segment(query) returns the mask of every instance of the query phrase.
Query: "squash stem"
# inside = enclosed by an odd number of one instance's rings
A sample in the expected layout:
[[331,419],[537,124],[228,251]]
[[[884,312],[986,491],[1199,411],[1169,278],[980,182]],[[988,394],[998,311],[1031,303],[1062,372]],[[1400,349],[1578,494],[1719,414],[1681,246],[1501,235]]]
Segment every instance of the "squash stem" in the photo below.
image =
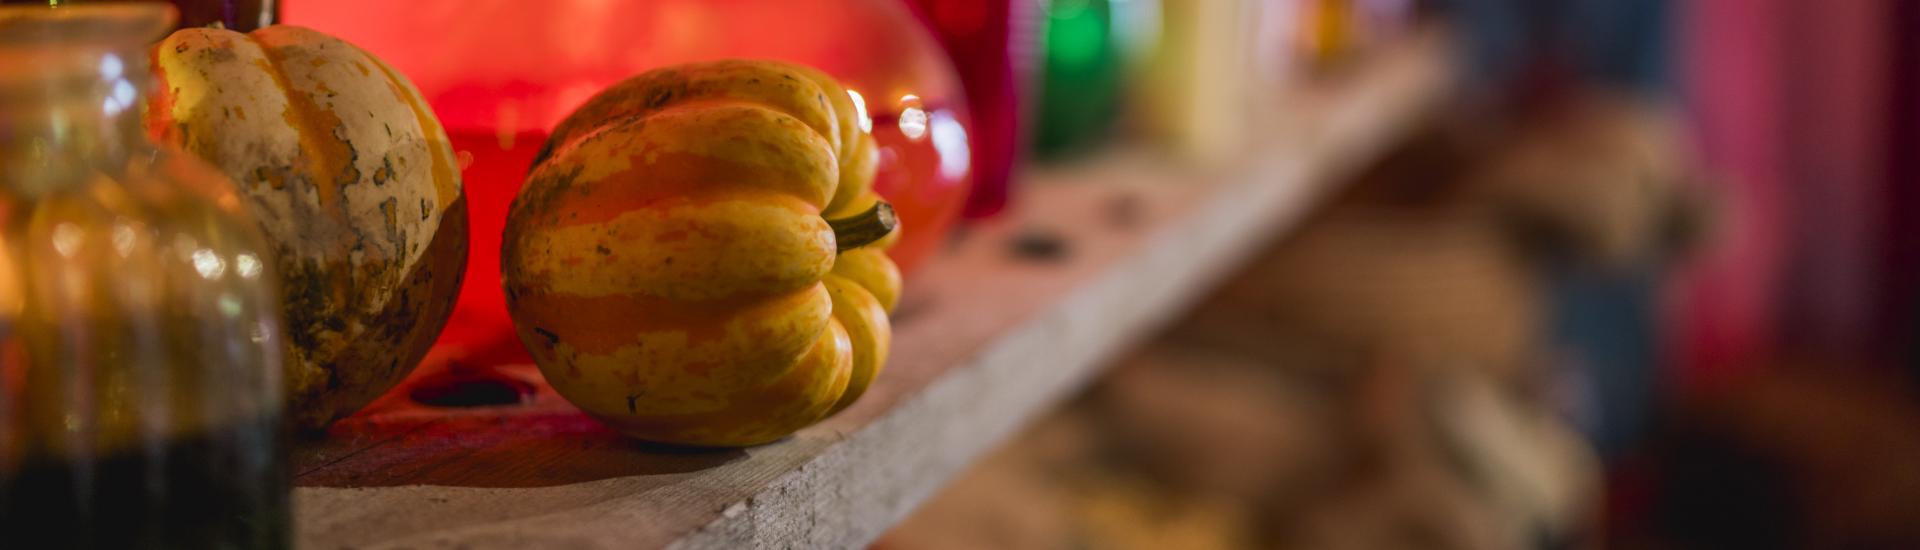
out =
[[826,221],[836,236],[837,252],[843,252],[861,247],[881,239],[891,233],[896,227],[898,223],[895,212],[889,203],[882,201],[877,201],[872,208],[854,216]]

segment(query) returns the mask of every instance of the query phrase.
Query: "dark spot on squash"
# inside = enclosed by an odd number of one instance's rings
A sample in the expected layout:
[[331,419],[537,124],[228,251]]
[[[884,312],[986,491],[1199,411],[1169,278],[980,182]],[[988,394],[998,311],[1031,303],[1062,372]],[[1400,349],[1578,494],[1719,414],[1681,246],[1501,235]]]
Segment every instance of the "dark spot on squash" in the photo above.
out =
[[267,168],[263,166],[255,168],[250,175],[249,182],[256,187],[260,184],[268,181],[269,179]]
[[529,173],[531,173],[539,168],[544,161],[551,155],[556,145],[558,136],[555,136],[545,141],[534,157],[529,169]]
[[661,88],[650,93],[645,102],[645,106],[650,109],[656,109],[666,104],[674,99],[676,95],[676,90],[672,88]]
[[[173,126],[177,132],[181,143],[192,143],[192,126],[183,123]],[[175,88],[173,93],[177,96],[180,92],[180,88]]]
[[596,245],[595,250],[600,254],[604,256],[611,256],[613,253],[613,251],[603,245]]
[[637,414],[637,400],[644,395],[644,392],[629,394],[625,397],[630,414]]
[[556,334],[543,328],[535,326],[533,330],[548,341],[549,346],[557,345],[561,339]]
[[372,179],[373,183],[377,186],[382,186],[393,177],[397,173],[394,169],[391,156],[387,156],[382,158],[382,166],[375,170]]

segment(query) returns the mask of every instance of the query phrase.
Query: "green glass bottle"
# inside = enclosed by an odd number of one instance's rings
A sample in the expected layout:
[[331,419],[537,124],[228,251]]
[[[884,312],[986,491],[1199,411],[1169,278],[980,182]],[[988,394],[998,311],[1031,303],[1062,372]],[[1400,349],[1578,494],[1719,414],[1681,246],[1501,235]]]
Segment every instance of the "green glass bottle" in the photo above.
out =
[[1059,158],[1088,149],[1102,142],[1112,129],[1119,97],[1120,61],[1114,37],[1113,7],[1109,0],[1054,0],[1045,7],[1043,44],[1033,140],[1034,151],[1040,159]]

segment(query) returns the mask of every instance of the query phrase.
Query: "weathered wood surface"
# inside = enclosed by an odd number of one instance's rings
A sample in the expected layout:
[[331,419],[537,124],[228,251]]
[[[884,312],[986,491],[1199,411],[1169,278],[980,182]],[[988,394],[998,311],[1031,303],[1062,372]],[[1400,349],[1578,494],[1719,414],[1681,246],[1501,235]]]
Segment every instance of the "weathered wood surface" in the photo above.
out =
[[1379,53],[1351,74],[1289,96],[1242,161],[1210,171],[1184,168],[1141,149],[1124,147],[1072,166],[1028,172],[1017,208],[993,222],[971,227],[912,281],[897,320],[894,356],[875,386],[853,409],[781,442],[743,450],[683,451],[631,442],[592,422],[542,386],[537,371],[523,365],[487,375],[525,384],[536,392],[521,405],[457,409],[424,408],[397,394],[336,427],[329,440],[300,444],[295,452],[297,537],[304,548],[839,548],[860,546],[882,533],[982,452],[1077,388],[1107,359],[1178,312],[1300,217],[1329,184],[1376,154],[1437,106],[1447,79],[1442,37],[1431,35]]

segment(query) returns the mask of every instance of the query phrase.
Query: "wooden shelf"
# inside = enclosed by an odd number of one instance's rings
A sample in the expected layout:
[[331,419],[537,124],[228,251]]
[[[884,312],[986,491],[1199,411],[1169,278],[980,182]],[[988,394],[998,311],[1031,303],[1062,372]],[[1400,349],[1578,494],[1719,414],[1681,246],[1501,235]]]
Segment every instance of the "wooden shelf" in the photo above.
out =
[[[1144,149],[1122,147],[1085,162],[1026,174],[1018,208],[990,223],[976,225],[922,270],[897,316],[894,358],[871,392],[853,409],[781,442],[745,450],[689,451],[635,444],[599,426],[544,388],[522,406],[462,409],[386,407],[346,420],[327,441],[302,445],[295,451],[297,537],[304,548],[743,548],[754,547],[839,548],[863,546],[907,514],[981,453],[1078,389],[1107,360],[1179,313],[1249,256],[1293,224],[1331,184],[1377,155],[1438,106],[1447,78],[1444,38],[1435,33],[1377,52],[1343,77],[1289,94],[1242,160],[1214,170],[1183,168]],[[538,372],[523,366],[503,372],[538,386]]]

